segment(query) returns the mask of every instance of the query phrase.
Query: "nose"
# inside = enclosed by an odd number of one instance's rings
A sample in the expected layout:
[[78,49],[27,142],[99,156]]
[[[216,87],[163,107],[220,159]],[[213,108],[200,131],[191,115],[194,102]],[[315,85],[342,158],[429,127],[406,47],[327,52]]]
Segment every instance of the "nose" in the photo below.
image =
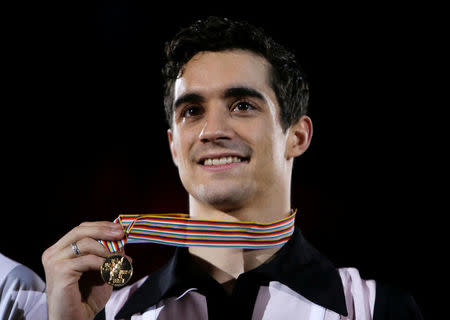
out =
[[231,129],[228,125],[227,118],[227,114],[218,108],[216,109],[211,108],[211,109],[207,111],[201,131],[199,135],[200,141],[204,143],[209,142],[213,142],[217,140],[227,140],[231,139]]

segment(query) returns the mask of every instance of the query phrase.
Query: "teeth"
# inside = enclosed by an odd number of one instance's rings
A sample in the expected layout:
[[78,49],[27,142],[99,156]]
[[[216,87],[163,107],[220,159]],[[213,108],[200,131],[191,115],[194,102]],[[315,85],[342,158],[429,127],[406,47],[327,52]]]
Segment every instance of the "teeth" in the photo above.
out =
[[208,159],[204,160],[204,165],[222,165],[226,164],[235,163],[241,162],[241,159],[237,157],[233,157],[229,156],[229,157],[216,158],[212,159]]

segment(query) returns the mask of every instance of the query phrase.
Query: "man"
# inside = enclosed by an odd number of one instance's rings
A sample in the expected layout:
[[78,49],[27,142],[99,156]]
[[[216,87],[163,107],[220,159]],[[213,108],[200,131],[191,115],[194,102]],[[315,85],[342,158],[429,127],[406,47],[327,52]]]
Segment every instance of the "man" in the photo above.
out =
[[45,284],[38,275],[27,267],[5,256],[0,253],[0,318],[5,320],[28,319],[43,320],[47,319],[47,314],[45,294]]
[[[165,82],[165,107],[170,127],[168,134],[171,153],[183,184],[189,195],[189,213],[191,218],[204,220],[246,222],[265,224],[284,219],[291,214],[290,191],[293,160],[304,153],[310,144],[313,130],[311,120],[307,115],[308,85],[293,55],[256,28],[246,23],[211,17],[180,31],[166,47],[167,62],[163,71]],[[165,267],[132,285],[112,293],[111,287],[98,281],[98,270],[110,252],[96,240],[118,240],[125,237],[120,225],[107,222],[90,222],[76,227],[42,255],[46,273],[49,319],[90,319],[94,317],[112,319],[381,319],[420,319],[420,314],[411,296],[382,287],[374,282],[361,279],[356,269],[337,269],[308,243],[297,229],[285,245],[252,250],[232,247],[215,248],[199,246],[179,248]]]

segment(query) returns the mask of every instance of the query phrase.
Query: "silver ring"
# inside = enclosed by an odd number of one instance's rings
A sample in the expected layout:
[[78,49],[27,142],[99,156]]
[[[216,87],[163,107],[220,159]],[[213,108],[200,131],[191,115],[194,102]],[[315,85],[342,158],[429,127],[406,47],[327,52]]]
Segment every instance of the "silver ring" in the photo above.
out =
[[76,256],[80,256],[81,254],[81,253],[78,247],[77,246],[76,242],[74,242],[70,245],[72,245],[72,249],[74,252]]

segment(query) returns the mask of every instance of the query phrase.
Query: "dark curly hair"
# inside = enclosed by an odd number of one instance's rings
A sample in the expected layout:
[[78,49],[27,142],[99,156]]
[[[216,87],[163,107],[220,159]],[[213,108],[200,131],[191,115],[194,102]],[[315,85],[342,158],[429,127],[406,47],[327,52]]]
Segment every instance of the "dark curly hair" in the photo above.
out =
[[233,21],[227,18],[210,17],[206,19],[197,21],[190,26],[179,31],[171,41],[166,43],[165,48],[166,63],[162,70],[164,85],[164,102],[166,115],[169,126],[172,126],[174,85],[177,78],[181,75],[183,66],[196,54],[203,51],[221,51],[235,49],[249,50],[265,58],[271,64],[270,77],[270,84],[276,95],[280,109],[281,126],[285,131],[307,113],[309,94],[309,87],[304,73],[298,64],[294,55],[267,35],[263,30],[243,21]]

